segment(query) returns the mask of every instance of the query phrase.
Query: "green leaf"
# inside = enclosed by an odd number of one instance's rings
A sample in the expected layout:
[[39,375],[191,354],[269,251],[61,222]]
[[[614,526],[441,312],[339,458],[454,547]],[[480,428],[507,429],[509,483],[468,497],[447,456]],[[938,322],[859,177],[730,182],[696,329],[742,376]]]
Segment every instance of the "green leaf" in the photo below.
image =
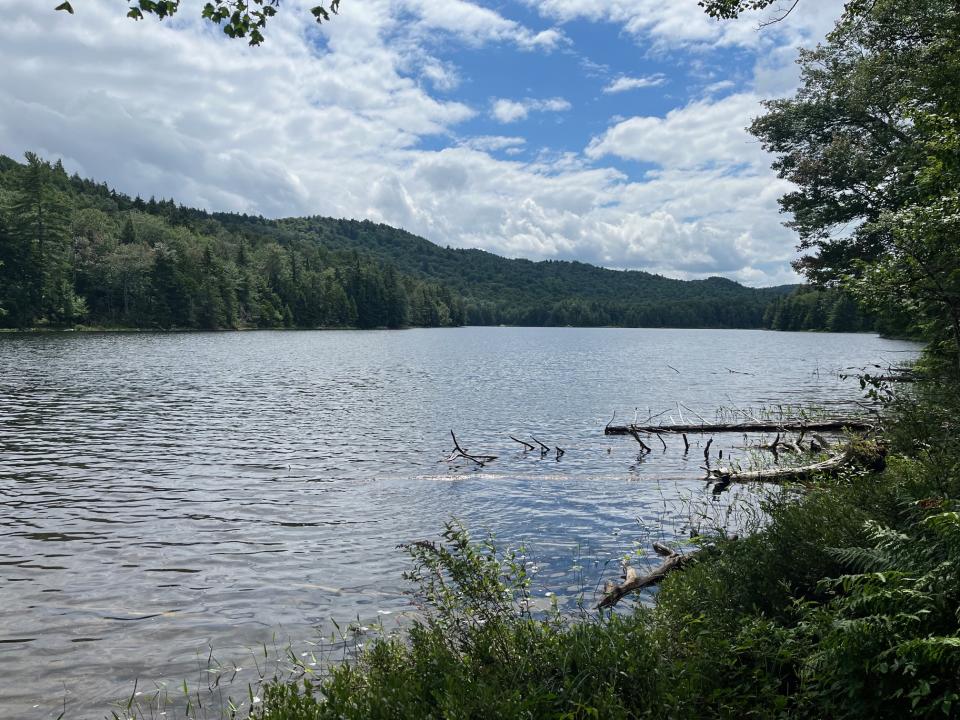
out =
[[60,11],[65,11],[70,14],[74,14],[74,11],[70,2],[64,1],[54,9]]

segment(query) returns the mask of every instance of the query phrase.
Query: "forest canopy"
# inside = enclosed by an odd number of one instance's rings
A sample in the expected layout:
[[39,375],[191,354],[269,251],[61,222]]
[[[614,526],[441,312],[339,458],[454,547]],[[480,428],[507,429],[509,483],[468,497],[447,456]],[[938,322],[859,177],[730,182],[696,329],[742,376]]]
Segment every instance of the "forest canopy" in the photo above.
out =
[[788,225],[797,231],[803,254],[795,267],[820,287],[845,289],[873,312],[890,317],[905,316],[948,357],[952,357],[960,374],[960,186],[960,9],[954,0],[848,2],[842,17],[824,43],[799,55],[803,83],[794,97],[764,102],[766,113],[754,121],[750,129],[775,156],[774,169],[797,188],[780,199],[781,208],[793,217]]
[[686,327],[873,330],[875,321],[859,313],[846,295],[833,291],[792,293],[793,287],[753,289],[722,278],[682,281],[638,271],[613,271],[578,262],[511,260],[482,251],[444,248],[404,231],[374,222],[314,217],[271,220],[253,216],[205,212],[164,200],[133,198],[99,183],[69,175],[62,166],[29,153],[24,164],[0,157],[0,326],[15,328],[75,326],[149,328],[405,327],[410,326],[495,325]]

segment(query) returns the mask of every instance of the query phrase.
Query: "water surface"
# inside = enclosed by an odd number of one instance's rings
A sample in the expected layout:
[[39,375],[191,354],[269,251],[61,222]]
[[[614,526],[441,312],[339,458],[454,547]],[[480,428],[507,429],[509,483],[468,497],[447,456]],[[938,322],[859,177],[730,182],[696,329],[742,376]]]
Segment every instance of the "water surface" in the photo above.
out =
[[[856,381],[837,377],[847,367],[907,360],[917,346],[863,335],[686,330],[468,328],[400,331],[0,335],[0,706],[2,717],[55,718],[66,706],[68,718],[102,717],[113,700],[138,688],[193,677],[211,645],[220,659],[241,658],[258,644],[306,638],[335,619],[389,620],[406,608],[398,542],[434,537],[453,514],[477,529],[492,529],[505,544],[525,543],[538,568],[537,594],[573,598],[582,580],[593,586],[606,564],[654,539],[684,532],[687,519],[674,500],[710,497],[700,477],[701,451],[684,456],[679,439],[638,462],[633,439],[602,435],[613,413],[624,422],[664,412],[662,420],[679,420],[678,402],[712,420],[718,407],[819,405],[847,409],[860,394]],[[449,453],[451,428],[468,449],[501,456],[484,469],[439,462]],[[564,448],[562,460],[523,452],[509,434]]]

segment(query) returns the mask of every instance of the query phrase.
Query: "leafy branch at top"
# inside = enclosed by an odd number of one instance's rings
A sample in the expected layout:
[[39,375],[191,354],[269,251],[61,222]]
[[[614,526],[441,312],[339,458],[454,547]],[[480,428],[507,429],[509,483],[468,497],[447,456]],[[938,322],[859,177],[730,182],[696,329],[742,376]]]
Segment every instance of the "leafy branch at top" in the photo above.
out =
[[[260,45],[264,39],[262,32],[269,19],[276,16],[281,0],[213,0],[204,4],[201,13],[202,17],[222,27],[225,34],[231,38],[248,38],[251,46]],[[152,15],[162,20],[173,16],[180,9],[181,0],[137,0],[128,6],[127,17],[136,20],[141,20],[147,15]],[[330,0],[327,6],[320,4],[310,8],[310,12],[318,24],[328,20],[339,11],[340,0]],[[74,14],[74,10],[69,0],[65,0],[54,9]]]
[[[743,12],[762,10],[774,4],[778,0],[699,0],[698,5],[710,16],[716,19],[731,19],[739,17]],[[789,8],[780,19],[787,16],[793,9],[798,4],[799,0],[792,2]]]

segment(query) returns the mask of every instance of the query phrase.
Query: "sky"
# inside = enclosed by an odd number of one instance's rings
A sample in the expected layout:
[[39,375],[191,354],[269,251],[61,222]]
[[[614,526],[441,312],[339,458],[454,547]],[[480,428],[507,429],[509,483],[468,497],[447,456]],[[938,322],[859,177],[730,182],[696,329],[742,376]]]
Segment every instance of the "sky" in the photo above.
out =
[[480,248],[512,258],[579,260],[613,268],[641,269],[677,278],[727,277],[757,287],[798,281],[790,266],[796,242],[775,200],[791,187],[769,168],[772,159],[745,130],[765,99],[791,95],[798,85],[797,50],[820,41],[842,11],[843,0],[805,0],[782,22],[759,29],[775,8],[723,23],[708,18],[693,0],[507,0],[497,3],[461,0],[342,0],[340,14],[318,27],[307,10],[315,1],[283,0],[260,48],[229,39],[200,16],[201,0],[185,0],[173,21],[129,21],[122,0],[73,0],[74,15],[54,11],[55,0],[0,0],[0,153],[19,159],[30,150],[131,195],[173,199],[188,206],[277,217],[312,215],[368,219],[406,229],[443,246]]

